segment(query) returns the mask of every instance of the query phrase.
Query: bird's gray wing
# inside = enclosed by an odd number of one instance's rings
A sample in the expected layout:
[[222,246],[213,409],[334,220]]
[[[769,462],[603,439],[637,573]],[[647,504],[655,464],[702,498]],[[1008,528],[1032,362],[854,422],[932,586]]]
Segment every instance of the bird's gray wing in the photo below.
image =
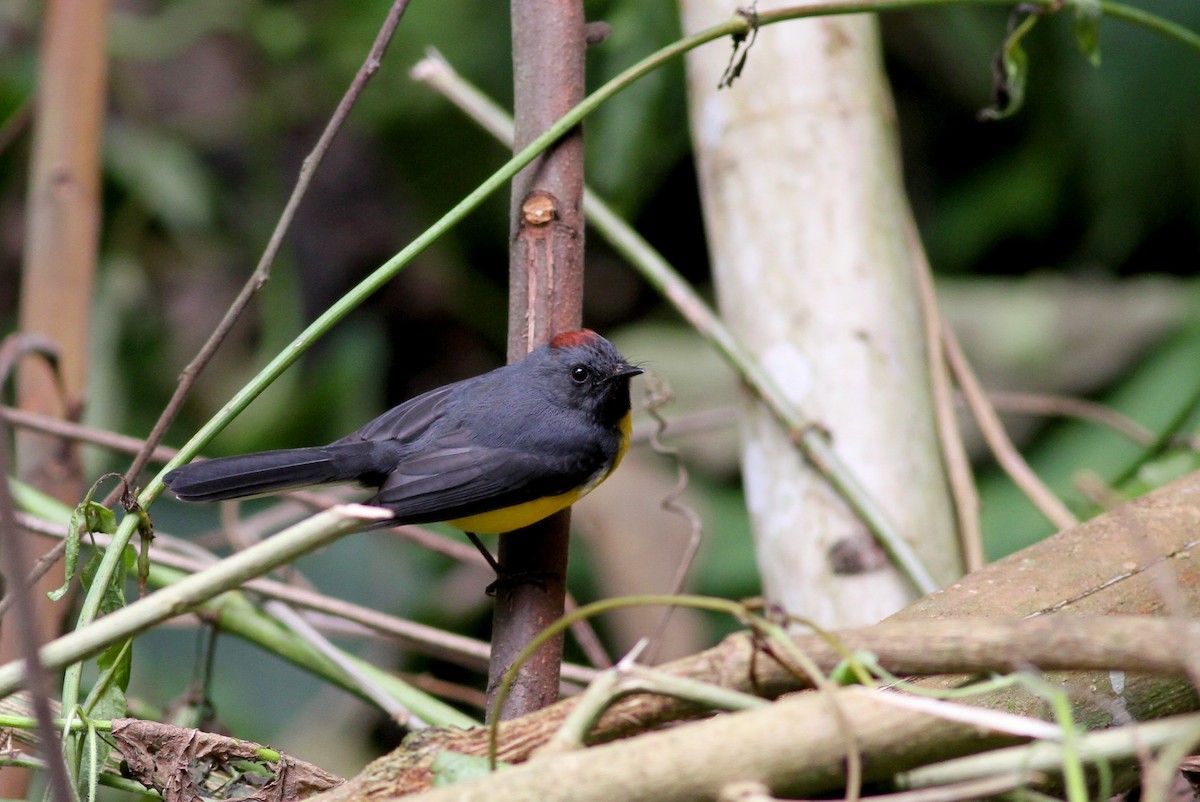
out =
[[390,508],[400,523],[418,523],[451,520],[520,504],[544,497],[565,493],[585,483],[599,467],[587,460],[569,459],[515,449],[486,447],[467,442],[465,437],[452,437],[401,461],[387,477],[370,503]]
[[384,413],[349,435],[340,439],[336,443],[395,440],[404,443],[413,442],[427,432],[442,417],[456,390],[470,379],[440,387],[410,399]]

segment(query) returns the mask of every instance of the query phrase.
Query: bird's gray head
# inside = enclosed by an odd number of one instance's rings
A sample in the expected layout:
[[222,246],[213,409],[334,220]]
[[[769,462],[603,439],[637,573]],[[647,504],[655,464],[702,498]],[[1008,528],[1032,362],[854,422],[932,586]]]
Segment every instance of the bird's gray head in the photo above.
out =
[[630,409],[629,381],[632,377],[643,372],[641,368],[629,364],[610,341],[587,328],[560,334],[528,356],[527,361],[536,370],[539,381],[546,387],[554,403],[563,406],[585,410],[598,422],[606,426],[615,426]]

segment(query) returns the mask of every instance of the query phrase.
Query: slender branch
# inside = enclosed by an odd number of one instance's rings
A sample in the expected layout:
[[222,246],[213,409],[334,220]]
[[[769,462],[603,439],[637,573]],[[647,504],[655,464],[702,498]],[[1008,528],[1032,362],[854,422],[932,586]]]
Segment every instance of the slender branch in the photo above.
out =
[[999,463],[1018,486],[1050,522],[1059,529],[1064,529],[1079,523],[1076,518],[1033,471],[1010,440],[994,409],[989,402],[962,351],[953,332],[944,324],[942,334],[942,341],[945,354],[965,399],[985,439]]
[[[296,212],[322,160],[369,79],[376,73],[410,0],[394,0],[363,65],[359,69],[311,152],[303,161],[297,181],[256,268],[196,357],[182,371],[175,391],[125,475],[126,483],[133,486],[175,417],[199,375],[218,349],[254,295],[269,278],[270,270]],[[114,495],[106,500],[106,506],[116,500]]]
[[906,234],[914,265],[924,321],[925,340],[939,441],[958,523],[958,532],[964,567],[968,573],[980,569],[986,563],[980,518],[980,501],[954,406],[954,397],[941,335],[944,324],[937,298],[932,271],[914,221],[909,214],[906,221]]
[[[144,439],[123,435],[47,415],[6,406],[0,406],[0,419],[15,427],[26,428],[64,438],[102,447],[118,453],[139,454],[144,450],[148,441]],[[164,464],[178,453],[175,449],[160,446],[151,450],[149,460]]]
[[410,731],[430,726],[379,685],[367,672],[359,670],[355,662],[333,644],[304,618],[288,605],[278,601],[268,601],[265,606],[266,612],[283,623],[297,636],[338,666],[357,687],[361,695],[369,699],[389,716],[398,726]]
[[993,391],[988,391],[987,396],[993,407],[998,410],[1045,416],[1073,417],[1091,421],[1110,428],[1140,446],[1149,448],[1157,444],[1158,438],[1152,431],[1136,421],[1106,406],[1080,398],[1058,395]]

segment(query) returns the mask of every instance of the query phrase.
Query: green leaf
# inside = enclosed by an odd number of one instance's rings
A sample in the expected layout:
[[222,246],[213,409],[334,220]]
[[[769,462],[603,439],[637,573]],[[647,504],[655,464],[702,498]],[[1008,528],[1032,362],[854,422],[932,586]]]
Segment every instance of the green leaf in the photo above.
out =
[[[132,661],[132,640],[126,639],[110,645],[96,658],[100,674],[83,704],[81,712],[86,720],[112,720],[127,715],[126,691],[130,680]],[[82,744],[77,737],[70,739],[78,755],[78,788],[85,799],[93,798],[89,789],[105,765],[112,748],[105,739],[98,739],[90,732]],[[127,548],[112,581],[105,589],[100,608],[101,614],[115,611],[125,605],[124,583],[134,557],[132,550]],[[81,578],[85,587],[91,587],[102,558],[99,553],[94,553],[85,566]]]
[[464,754],[447,750],[437,754],[431,764],[432,782],[432,787],[444,787],[461,781],[478,777],[487,776],[490,772],[489,761],[486,757]]
[[1190,450],[1184,450],[1169,453],[1160,458],[1146,463],[1139,468],[1136,475],[1137,482],[1133,485],[1138,488],[1139,493],[1149,492],[1149,490],[1161,487],[1197,469],[1200,465],[1200,456]]
[[[127,547],[114,573],[112,580],[104,590],[98,613],[101,615],[115,611],[125,606],[126,601],[125,592],[125,583],[128,572],[136,560],[136,556],[132,548]],[[94,552],[85,565],[81,577],[84,588],[90,590],[95,577],[103,558],[101,552]]]
[[[838,686],[862,685],[864,678],[863,673],[867,666],[878,665],[878,656],[871,652],[854,652],[852,658],[841,660],[829,674],[829,679]],[[870,679],[869,675],[865,678]]]
[[101,674],[92,692],[97,697],[87,712],[94,718],[108,720],[124,717],[127,712],[127,705],[124,694],[129,685],[132,661],[132,640],[126,639],[110,646],[101,653],[97,661]]
[[1099,45],[1099,30],[1102,13],[1100,0],[1074,0],[1073,4],[1075,9],[1074,34],[1080,50],[1093,66],[1099,66],[1101,61]]
[[1014,27],[1010,20],[1010,31],[993,67],[994,80],[992,105],[980,112],[979,117],[984,120],[1000,120],[1015,114],[1023,105],[1028,67],[1028,57],[1021,44],[1021,40],[1033,27],[1039,19],[1038,14],[1031,14]]
[[99,532],[112,535],[116,530],[116,520],[113,511],[93,501],[93,497],[102,478],[90,488],[84,499],[72,512],[69,522],[64,555],[64,571],[65,577],[63,585],[46,594],[53,601],[58,601],[65,595],[76,572],[81,537],[84,532]]

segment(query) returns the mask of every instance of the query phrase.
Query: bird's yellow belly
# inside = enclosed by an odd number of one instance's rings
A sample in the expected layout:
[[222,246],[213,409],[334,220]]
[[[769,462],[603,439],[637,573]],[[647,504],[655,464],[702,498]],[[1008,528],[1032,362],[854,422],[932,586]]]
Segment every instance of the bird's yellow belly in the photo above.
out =
[[608,470],[595,476],[591,481],[580,487],[562,494],[544,497],[505,508],[447,521],[450,525],[463,531],[479,534],[501,534],[528,526],[570,506],[597,486],[615,470],[627,449],[631,433],[631,414],[627,414],[619,423],[622,436],[622,442],[616,458]]
[[522,528],[537,522],[571,505],[583,495],[580,490],[574,490],[560,495],[545,497],[509,507],[452,520],[447,523],[461,530],[478,534],[499,534]]

